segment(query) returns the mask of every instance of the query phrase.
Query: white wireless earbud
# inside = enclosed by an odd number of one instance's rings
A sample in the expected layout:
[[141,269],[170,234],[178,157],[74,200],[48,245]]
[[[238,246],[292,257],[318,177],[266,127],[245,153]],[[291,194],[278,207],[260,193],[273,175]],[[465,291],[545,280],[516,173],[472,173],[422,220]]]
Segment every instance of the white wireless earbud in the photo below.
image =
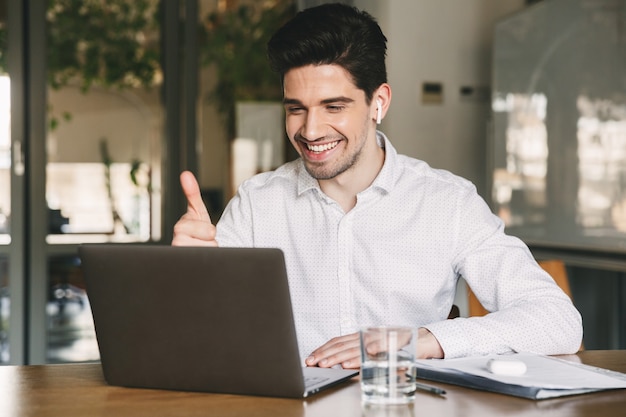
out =
[[376,122],[377,124],[381,124],[382,118],[382,105],[380,100],[377,100],[377,115]]

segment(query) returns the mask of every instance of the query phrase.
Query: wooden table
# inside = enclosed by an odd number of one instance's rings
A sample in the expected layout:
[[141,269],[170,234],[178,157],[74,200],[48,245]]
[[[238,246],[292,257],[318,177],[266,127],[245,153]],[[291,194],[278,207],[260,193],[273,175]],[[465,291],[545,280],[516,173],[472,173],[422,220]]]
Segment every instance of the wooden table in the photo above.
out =
[[[414,404],[409,406],[361,407],[359,378],[304,400],[140,389],[108,386],[104,381],[99,364],[69,364],[65,365],[0,366],[0,416],[7,417],[35,416],[39,417],[60,416],[144,416],[148,417],[163,416],[308,416],[372,417],[377,416],[436,416],[525,417],[542,415],[575,417],[596,416],[609,417],[626,415],[626,390],[617,390],[548,400],[536,401],[467,389],[444,384],[433,384],[447,389],[446,397],[419,392]],[[626,373],[626,350],[612,351],[586,351],[565,358]]]

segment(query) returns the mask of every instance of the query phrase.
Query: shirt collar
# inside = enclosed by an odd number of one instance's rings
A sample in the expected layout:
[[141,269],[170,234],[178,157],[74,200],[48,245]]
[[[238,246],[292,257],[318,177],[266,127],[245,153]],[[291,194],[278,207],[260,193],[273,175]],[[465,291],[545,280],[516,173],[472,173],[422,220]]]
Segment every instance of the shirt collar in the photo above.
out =
[[[370,188],[378,188],[388,192],[392,189],[395,180],[397,169],[397,152],[385,134],[380,131],[376,131],[376,137],[378,145],[385,150],[385,159],[381,170],[375,179]],[[318,181],[311,176],[306,170],[301,157],[299,161],[298,178],[298,195],[299,195],[311,189],[316,189],[323,194],[320,188]]]
[[395,184],[398,170],[397,158],[398,158],[397,152],[385,134],[380,131],[377,131],[377,139],[379,146],[385,149],[385,159],[381,170],[375,179],[370,188],[378,188],[387,192],[390,192]]

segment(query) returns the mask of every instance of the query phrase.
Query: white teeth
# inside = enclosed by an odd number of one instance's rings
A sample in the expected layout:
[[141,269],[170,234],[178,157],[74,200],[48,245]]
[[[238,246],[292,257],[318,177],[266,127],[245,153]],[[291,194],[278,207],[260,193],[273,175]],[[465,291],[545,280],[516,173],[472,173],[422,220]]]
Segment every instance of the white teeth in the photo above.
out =
[[311,151],[316,152],[321,152],[326,151],[332,149],[337,146],[338,142],[331,142],[333,143],[322,144],[324,145],[319,145],[307,144],[307,148]]

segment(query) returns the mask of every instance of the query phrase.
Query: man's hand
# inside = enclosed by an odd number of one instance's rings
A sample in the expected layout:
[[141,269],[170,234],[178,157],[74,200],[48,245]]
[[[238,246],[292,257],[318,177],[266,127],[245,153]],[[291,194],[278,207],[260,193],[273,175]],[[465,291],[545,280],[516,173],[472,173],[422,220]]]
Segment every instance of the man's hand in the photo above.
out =
[[174,226],[174,236],[172,242],[172,246],[217,246],[217,241],[215,240],[216,228],[212,223],[206,207],[202,199],[198,182],[192,173],[188,171],[184,171],[180,176],[180,182],[188,203],[187,211]]
[[426,328],[418,328],[417,355],[417,359],[444,359],[444,353],[442,348],[435,336]]
[[[306,366],[317,366],[327,368],[339,365],[346,369],[351,368],[358,368],[361,366],[360,349],[360,340],[359,333],[351,334],[334,338],[317,349],[305,360]],[[432,358],[444,358],[444,353],[439,343],[432,333],[424,328],[418,328],[417,354],[417,358],[421,359]]]
[[359,368],[361,363],[360,358],[360,337],[358,332],[347,335],[336,337],[332,339],[314,351],[305,361],[307,366],[316,366],[328,368],[339,365],[346,369],[354,368],[355,369]]

